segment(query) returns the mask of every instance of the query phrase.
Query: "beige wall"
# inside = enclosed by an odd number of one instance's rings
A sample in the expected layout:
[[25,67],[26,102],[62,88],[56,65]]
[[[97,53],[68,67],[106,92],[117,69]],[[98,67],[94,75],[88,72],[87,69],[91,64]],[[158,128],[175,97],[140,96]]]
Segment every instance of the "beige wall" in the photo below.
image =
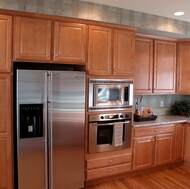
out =
[[132,11],[124,9],[106,6],[90,3],[84,2],[77,0],[0,0],[0,8],[5,9],[16,10],[37,13],[55,15],[65,16],[70,17],[87,19],[107,22],[111,23],[115,23],[125,25],[135,26],[142,29],[156,30],[159,31],[169,32],[182,35],[190,34],[190,23],[188,22],[175,20],[154,15]]

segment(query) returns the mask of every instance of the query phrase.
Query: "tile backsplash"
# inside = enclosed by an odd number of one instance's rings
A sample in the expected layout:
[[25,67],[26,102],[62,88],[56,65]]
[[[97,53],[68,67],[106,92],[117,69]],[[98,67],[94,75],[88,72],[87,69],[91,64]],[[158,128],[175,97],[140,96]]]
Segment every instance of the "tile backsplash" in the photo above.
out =
[[[154,114],[159,115],[166,115],[170,114],[171,107],[175,102],[185,100],[190,100],[190,95],[144,95],[143,94],[141,103],[139,103],[139,107],[141,110],[141,107],[151,107],[153,111]],[[137,101],[137,97],[140,101],[141,95],[135,95],[134,98],[134,106]]]

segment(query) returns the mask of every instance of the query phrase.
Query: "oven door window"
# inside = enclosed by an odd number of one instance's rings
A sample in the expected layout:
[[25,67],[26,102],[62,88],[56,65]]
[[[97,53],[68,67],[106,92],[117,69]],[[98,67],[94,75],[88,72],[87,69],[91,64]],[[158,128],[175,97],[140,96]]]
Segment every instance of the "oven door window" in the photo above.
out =
[[108,144],[112,144],[113,130],[113,126],[98,126],[97,129],[97,145]]

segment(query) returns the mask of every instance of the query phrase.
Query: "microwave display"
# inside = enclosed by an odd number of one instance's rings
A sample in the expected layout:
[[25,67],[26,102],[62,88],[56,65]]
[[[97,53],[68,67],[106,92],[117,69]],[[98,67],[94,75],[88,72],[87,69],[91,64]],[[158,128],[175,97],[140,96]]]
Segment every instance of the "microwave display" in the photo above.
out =
[[119,79],[121,80],[107,79],[90,79],[89,82],[89,100],[88,102],[89,106],[89,110],[98,110],[105,109],[103,110],[110,109],[125,109],[132,108],[133,102],[133,80]]

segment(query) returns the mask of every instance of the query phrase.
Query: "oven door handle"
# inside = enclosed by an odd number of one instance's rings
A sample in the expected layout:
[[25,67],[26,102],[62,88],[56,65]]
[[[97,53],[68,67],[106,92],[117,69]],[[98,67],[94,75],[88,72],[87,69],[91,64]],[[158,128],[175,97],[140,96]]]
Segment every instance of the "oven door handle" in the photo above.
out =
[[114,125],[114,123],[112,123],[100,124],[94,123],[91,125],[96,126],[107,126]]
[[[91,125],[96,126],[107,126],[114,125],[114,122],[112,123],[100,124],[94,123]],[[130,121],[127,121],[123,122],[118,122],[121,123],[125,124],[130,123]]]

